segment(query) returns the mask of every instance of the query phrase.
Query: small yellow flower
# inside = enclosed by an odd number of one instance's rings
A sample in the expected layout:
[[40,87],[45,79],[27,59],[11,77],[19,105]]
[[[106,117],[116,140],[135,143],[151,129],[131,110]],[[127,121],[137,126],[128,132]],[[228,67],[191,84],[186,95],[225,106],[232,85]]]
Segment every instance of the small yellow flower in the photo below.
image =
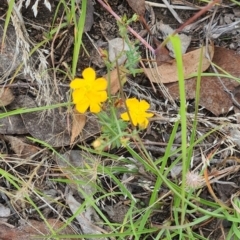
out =
[[97,78],[96,80],[96,74],[95,70],[89,67],[84,70],[82,74],[83,78],[75,78],[70,84],[70,86],[73,90],[72,94],[73,102],[76,106],[77,111],[81,113],[85,113],[90,106],[90,111],[94,113],[97,113],[101,111],[101,103],[106,101],[107,99],[107,94],[106,90],[107,86],[107,80],[103,78]]
[[[149,122],[148,118],[152,117],[154,114],[145,112],[150,108],[150,107],[149,103],[144,100],[139,100],[135,98],[130,98],[126,100],[126,104],[128,108],[131,119],[134,126],[140,125],[138,126],[143,129],[144,129],[147,127]],[[125,113],[121,114],[121,118],[126,121],[130,121],[129,115],[126,111]]]

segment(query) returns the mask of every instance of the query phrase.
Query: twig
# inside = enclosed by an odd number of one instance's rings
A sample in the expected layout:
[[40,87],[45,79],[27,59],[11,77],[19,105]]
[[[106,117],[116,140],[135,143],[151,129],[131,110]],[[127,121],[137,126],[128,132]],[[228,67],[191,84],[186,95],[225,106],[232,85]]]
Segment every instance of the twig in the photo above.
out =
[[[201,7],[196,7],[198,6],[193,7],[189,6],[183,6],[175,5],[171,4],[171,6],[173,9],[188,10],[193,10],[195,11],[201,9]],[[149,5],[155,7],[166,8],[168,7],[164,4],[151,2],[149,1],[145,1],[145,3]]]
[[[208,4],[208,5],[203,8],[193,16],[190,18],[183,24],[177,29],[173,32],[172,36],[174,36],[174,35],[179,33],[187,26],[193,22],[198,18],[205,13],[215,5],[220,3],[221,0],[213,0],[213,1]],[[164,41],[159,45],[155,51],[156,52],[164,46],[165,46],[166,42],[169,41],[167,37]]]
[[174,31],[173,35],[174,35],[182,31],[182,29],[193,22],[198,18],[205,13],[215,5],[220,3],[221,0],[213,0],[213,1],[208,4],[208,5],[203,8],[189,19],[177,29]]
[[[155,50],[135,31],[131,28],[132,27],[127,26],[128,30],[141,42],[154,54],[155,52]],[[107,5],[101,0],[97,0],[106,10],[114,16],[116,20],[121,22],[122,24],[122,21],[120,17],[113,11],[111,7]]]

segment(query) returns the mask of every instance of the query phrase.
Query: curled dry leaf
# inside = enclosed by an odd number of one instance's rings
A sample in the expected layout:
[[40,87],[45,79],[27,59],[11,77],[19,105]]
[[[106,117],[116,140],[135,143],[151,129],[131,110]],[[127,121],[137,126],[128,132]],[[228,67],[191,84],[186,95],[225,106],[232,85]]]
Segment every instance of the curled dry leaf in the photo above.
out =
[[72,120],[73,118],[72,122],[71,137],[70,144],[73,144],[75,139],[77,138],[82,131],[86,123],[86,115],[84,114],[79,113],[75,108],[73,111]]
[[145,13],[145,0],[127,0],[128,3],[135,13],[136,13],[140,16],[143,16]]
[[[112,95],[116,94],[119,91],[120,87],[120,83],[121,81],[122,86],[126,81],[126,74],[125,74],[123,69],[122,69],[120,65],[119,70],[120,76],[118,74],[118,70],[116,69],[112,70],[109,75],[108,77],[108,74],[103,77],[106,79],[110,78],[110,89],[111,87],[110,91]],[[120,81],[119,81],[119,77],[120,77]]]
[[[176,60],[173,60],[172,63],[165,63],[157,67],[157,69],[153,68],[146,68],[144,71],[147,76],[151,82],[156,83],[169,83],[178,81],[178,77],[177,64]],[[182,56],[184,70],[183,68],[184,78],[186,79],[190,78],[190,75],[197,72],[198,70],[199,60],[201,52],[201,48],[198,49],[187,53]],[[202,71],[205,71],[210,65],[210,64],[209,60],[205,57],[206,55],[206,47],[203,47]],[[214,47],[209,45],[209,54],[211,58],[211,60],[214,54]]]
[[153,38],[153,40],[157,48],[156,47],[155,54],[155,59],[157,63],[157,67],[158,66],[162,65],[166,63],[170,63],[174,60],[173,59],[169,54],[169,50],[164,46],[160,47],[161,43],[155,38]]
[[32,156],[36,154],[36,153],[41,149],[37,147],[26,143],[19,138],[11,136],[4,136],[4,137],[10,144],[12,149],[16,154],[17,156],[27,158]]
[[10,104],[14,99],[15,98],[13,94],[12,95],[12,91],[8,88],[0,88],[0,107],[4,107]]

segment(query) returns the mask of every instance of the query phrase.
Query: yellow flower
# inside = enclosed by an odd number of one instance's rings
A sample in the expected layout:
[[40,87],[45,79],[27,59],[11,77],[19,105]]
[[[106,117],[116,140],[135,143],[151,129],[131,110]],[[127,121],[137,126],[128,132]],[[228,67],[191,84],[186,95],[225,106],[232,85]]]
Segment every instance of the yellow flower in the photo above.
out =
[[[149,109],[150,106],[149,103],[144,100],[139,100],[135,98],[130,98],[126,100],[126,104],[128,108],[129,113],[133,124],[135,126],[139,125],[139,127],[143,129],[147,127],[149,122],[148,118],[152,117],[154,114],[145,112]],[[121,114],[121,118],[126,121],[130,121],[129,114],[128,116],[128,112],[124,112],[126,113]]]
[[107,99],[107,94],[106,90],[107,86],[107,80],[103,78],[97,78],[96,80],[96,73],[93,68],[88,67],[82,72],[83,79],[79,78],[75,78],[70,84],[70,86],[73,90],[72,94],[73,102],[76,106],[77,111],[81,113],[85,113],[90,106],[90,111],[94,113],[97,113],[101,111],[101,103],[106,101]]

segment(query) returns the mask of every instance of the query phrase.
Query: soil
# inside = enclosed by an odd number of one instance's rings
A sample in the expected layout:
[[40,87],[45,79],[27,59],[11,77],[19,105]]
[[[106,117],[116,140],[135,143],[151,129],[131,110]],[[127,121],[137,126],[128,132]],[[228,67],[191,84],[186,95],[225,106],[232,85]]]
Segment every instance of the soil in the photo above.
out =
[[[31,181],[35,188],[47,195],[57,200],[51,203],[50,207],[46,206],[41,196],[34,195],[30,190],[26,190],[31,198],[38,207],[42,207],[42,213],[46,219],[59,219],[59,210],[62,216],[67,218],[72,216],[71,211],[55,202],[59,201],[63,206],[68,201],[65,196],[68,189],[66,182],[49,181],[52,179],[68,177],[70,172],[64,173],[59,159],[63,156],[77,168],[83,166],[86,160],[79,160],[83,153],[79,151],[78,145],[89,146],[98,135],[100,130],[99,126],[94,117],[90,118],[82,136],[71,145],[69,127],[70,121],[66,108],[62,107],[46,116],[35,113],[11,117],[10,122],[5,119],[1,122],[2,126],[0,144],[2,159],[0,163],[1,168],[26,182]],[[151,125],[141,137],[152,158],[156,160],[164,155],[173,127],[172,120],[177,117],[178,111],[164,96],[159,89],[155,92],[144,74],[137,74],[135,78],[130,77],[124,88],[125,94],[133,96],[143,96],[151,101],[152,108],[163,113],[161,120],[153,121]],[[230,144],[218,131],[206,137],[201,145],[194,151],[194,167],[202,162],[201,151],[209,155],[214,151],[214,147],[220,149],[212,160],[209,169],[209,175],[214,176],[227,167],[233,171],[220,179],[229,185],[212,184],[216,195],[224,202],[229,202],[231,198],[239,189],[239,171],[237,166],[234,172],[231,164],[239,164],[239,144],[235,144],[228,150],[225,145]],[[94,8],[93,23],[90,18],[88,24],[89,31],[83,35],[83,46],[80,51],[77,67],[76,76],[81,76],[82,70],[89,66],[93,67],[99,76],[106,74],[107,70],[101,57],[90,40],[99,48],[105,49],[108,41],[120,36],[117,23],[112,15],[95,0]],[[74,25],[69,25],[59,31],[58,35],[52,41],[46,41],[42,47],[46,51],[45,55],[49,69],[56,68],[57,72],[49,71],[52,79],[56,79],[56,83],[50,84],[52,97],[58,92],[57,100],[52,103],[65,102],[69,95],[69,86],[70,80],[67,71],[72,65],[72,54],[74,47]],[[64,10],[62,6],[58,10],[57,15],[53,15],[60,1],[51,0],[51,13],[46,7],[43,0],[39,2],[37,17],[32,12],[33,0],[27,8],[23,6],[21,11],[29,38],[36,44],[44,41],[50,30],[62,23],[64,19]],[[0,204],[11,209],[11,216],[6,217],[5,225],[13,227],[21,226],[21,219],[33,221],[41,221],[41,217],[28,202],[23,201],[24,193],[19,192],[6,178],[0,178],[1,189]],[[2,108],[1,113],[21,107],[36,107],[45,100],[36,101],[39,96],[40,88],[29,75],[21,76],[10,81],[1,82],[2,87],[7,83],[16,99],[8,106]],[[139,172],[128,182],[127,186],[131,193],[137,200],[136,209],[148,205],[150,195],[156,179],[143,170],[138,164]],[[111,222],[122,223],[129,208],[126,196],[112,196],[108,199],[102,199],[98,204]],[[159,208],[154,211],[150,219],[149,225],[161,226],[172,219],[173,210],[171,209],[172,199],[167,187],[159,190],[158,194],[159,198],[166,195]],[[205,222],[194,229],[195,232],[209,239],[221,239],[223,233],[229,230],[228,221],[217,222],[213,219],[209,222]],[[230,33],[224,34],[214,40],[215,45],[235,50],[236,54],[240,51],[239,37],[240,31],[236,30]],[[199,136],[207,133],[211,127],[220,123],[213,113],[205,109],[199,109],[199,115],[202,120],[199,124]],[[157,21],[161,20],[176,30],[180,25],[166,8],[153,7]],[[205,21],[186,34],[193,36],[189,50],[200,46],[204,40],[205,34]],[[113,10],[120,16],[126,15],[129,20],[134,13],[126,1],[113,0],[108,2]],[[228,8],[229,1],[223,1],[223,9],[216,14],[221,21],[238,21],[235,12],[240,11],[240,7]],[[115,182],[106,175],[98,176],[98,184],[108,193],[121,191]],[[75,184],[69,183],[71,190],[69,194],[80,202],[85,197],[78,193]],[[180,17],[185,23],[196,11],[176,10]],[[0,230],[0,239],[10,239],[9,236],[16,236],[11,239],[18,239],[15,231],[11,232],[8,227],[3,234]],[[34,143],[27,138],[29,135],[48,143],[60,156],[47,149],[48,145],[43,145],[41,141]],[[129,154],[123,149],[115,149],[108,152],[127,158],[131,162]],[[102,160],[102,164],[123,167],[125,163],[117,163],[113,160],[107,158]],[[233,123],[237,122],[233,109],[222,117]],[[130,25],[138,34],[145,27],[138,21]],[[174,150],[181,145],[181,134],[180,129],[172,146]],[[0,8],[0,15],[4,20],[8,4],[4,0]],[[200,194],[203,199],[212,200],[205,185]],[[73,233],[80,233],[79,219],[72,222]],[[176,173],[169,173],[169,178],[173,181],[178,182],[180,173],[176,169]],[[194,100],[189,100],[187,112],[194,114]],[[116,173],[116,177],[121,181],[132,177],[121,173]],[[1,76],[9,66],[0,63]],[[140,45],[142,58],[147,58],[144,46]],[[194,218],[194,214],[187,214],[187,221],[191,222]],[[147,10],[145,15],[146,21],[151,20],[151,15]],[[175,161],[175,156],[169,159],[167,167]],[[96,191],[95,198],[101,197],[104,193]],[[187,3],[194,5],[199,5],[198,1],[194,0]],[[14,50],[8,57],[8,61],[12,61]],[[79,176],[78,181],[85,181],[84,176]],[[85,191],[91,194],[92,189],[86,188]],[[149,237],[140,239],[154,239],[155,235]],[[13,194],[12,199],[4,190]],[[191,124],[188,128],[189,137],[191,132]],[[8,74],[10,79],[13,75],[14,71]],[[155,36],[160,41],[162,36]],[[95,165],[91,162],[87,162],[91,166]],[[46,121],[41,121],[42,116]],[[16,65],[21,64],[17,60]],[[133,35],[129,38],[134,40]],[[156,0],[151,2],[161,2]],[[213,12],[208,12],[205,16]],[[53,128],[52,123],[56,123]],[[221,161],[226,158],[226,162]]]

